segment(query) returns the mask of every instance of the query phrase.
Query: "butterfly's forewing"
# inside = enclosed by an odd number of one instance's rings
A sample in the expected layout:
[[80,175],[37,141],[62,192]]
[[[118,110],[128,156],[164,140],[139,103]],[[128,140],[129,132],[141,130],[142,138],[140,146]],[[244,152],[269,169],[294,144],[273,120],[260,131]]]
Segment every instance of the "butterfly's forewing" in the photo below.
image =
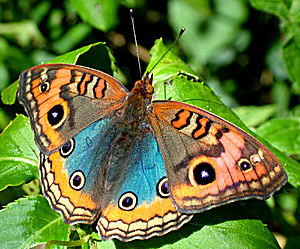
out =
[[142,132],[133,137],[119,137],[117,144],[111,152],[111,160],[108,165],[106,189],[106,195],[111,196],[111,200],[107,206],[103,211],[97,225],[98,230],[102,239],[106,239],[117,238],[123,241],[129,241],[135,239],[146,239],[156,235],[162,235],[170,231],[177,229],[190,220],[192,215],[183,214],[178,212],[169,194],[164,163],[156,141],[151,132]]
[[233,201],[253,197],[264,199],[268,197],[282,186],[288,180],[281,164],[271,152],[257,140],[232,124],[195,106],[173,101],[153,101],[153,110],[150,114],[151,123],[163,156],[173,199],[181,211],[190,212],[198,212]]
[[96,219],[100,211],[104,208],[105,192],[106,167],[108,163],[109,159],[108,155],[118,131],[116,123],[117,116],[111,116],[96,122],[95,122],[80,132],[67,142],[57,151],[48,156],[41,153],[39,166],[42,186],[45,197],[48,199],[53,209],[61,213],[64,219],[69,224],[82,223],[91,223]]
[[32,128],[34,130],[36,142],[42,152],[47,155],[56,150],[63,144],[70,140],[72,137],[92,123],[107,116],[121,108],[124,103],[124,99],[128,93],[125,87],[115,79],[108,75],[99,71],[79,66],[64,64],[47,64],[33,67],[27,70],[21,74],[20,78],[18,95],[21,103],[24,105],[29,117]]

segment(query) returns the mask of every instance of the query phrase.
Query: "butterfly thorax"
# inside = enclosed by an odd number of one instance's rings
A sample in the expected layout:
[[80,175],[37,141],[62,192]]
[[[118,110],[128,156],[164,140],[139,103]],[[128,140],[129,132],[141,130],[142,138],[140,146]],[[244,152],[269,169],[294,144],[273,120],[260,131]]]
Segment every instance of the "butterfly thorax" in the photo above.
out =
[[124,122],[126,126],[132,126],[132,124],[135,129],[136,128],[142,123],[146,113],[146,109],[149,104],[150,104],[153,92],[152,79],[152,77],[150,77],[146,76],[145,79],[140,80],[136,82],[134,87],[131,92],[128,96],[125,106],[124,117]]

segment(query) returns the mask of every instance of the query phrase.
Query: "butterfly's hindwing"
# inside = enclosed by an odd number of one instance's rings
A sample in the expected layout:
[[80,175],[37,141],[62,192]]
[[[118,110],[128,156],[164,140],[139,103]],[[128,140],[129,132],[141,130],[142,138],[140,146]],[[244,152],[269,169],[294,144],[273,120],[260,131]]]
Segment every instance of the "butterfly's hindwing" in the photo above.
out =
[[[126,162],[123,166],[124,175],[119,179],[117,178],[118,172],[118,167],[113,167],[114,161],[109,165],[107,189],[110,189],[106,192],[113,197],[107,207],[103,211],[99,220],[97,228],[103,240],[104,239],[117,238],[123,241],[129,241],[135,239],[144,239],[158,235],[162,235],[172,230],[176,230],[191,219],[193,215],[182,214],[177,211],[169,194],[167,180],[164,165],[160,151],[154,138],[150,132],[145,134],[140,134],[133,141],[121,139],[124,143],[133,144],[128,151],[119,158],[120,162]],[[120,153],[123,149],[119,149],[114,153]],[[128,148],[125,144],[121,147]]]
[[105,171],[109,158],[108,156],[110,149],[117,134],[116,122],[117,116],[111,116],[111,117],[95,122],[79,133],[62,146],[59,150],[48,156],[41,154],[40,171],[42,185],[44,194],[50,202],[52,207],[63,215],[65,221],[70,224],[82,222],[90,223],[94,221],[100,212],[104,205],[103,201],[105,194]]

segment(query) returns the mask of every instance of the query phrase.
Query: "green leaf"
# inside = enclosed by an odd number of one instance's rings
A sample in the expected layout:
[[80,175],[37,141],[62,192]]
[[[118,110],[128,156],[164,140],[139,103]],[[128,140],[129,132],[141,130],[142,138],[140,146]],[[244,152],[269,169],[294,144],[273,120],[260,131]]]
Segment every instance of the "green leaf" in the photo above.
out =
[[38,178],[38,151],[34,141],[33,134],[31,130],[28,118],[21,115],[17,115],[17,116],[4,131],[0,135],[0,190],[2,190],[9,186],[15,186]]
[[41,1],[40,3],[36,3],[38,4],[32,10],[30,14],[31,19],[37,24],[40,24],[45,17],[50,11],[51,7],[51,3],[47,1]]
[[295,108],[294,106],[292,110],[290,110],[290,114],[293,116],[298,117],[300,117],[300,104],[296,105]]
[[70,0],[82,19],[87,22],[94,27],[105,32],[116,26],[118,23],[118,9],[120,4],[119,0],[112,1],[110,0],[92,0],[88,1],[82,0]]
[[275,0],[269,1],[271,0],[250,0],[251,5],[255,8],[259,10],[264,11],[268,13],[272,14],[287,21],[289,20],[289,7],[286,2],[287,1],[281,0]]
[[[101,69],[108,74],[112,74],[113,70],[116,70],[116,68],[113,61],[111,60],[112,56],[110,51],[107,47],[102,41],[97,43],[91,44],[78,49],[59,56],[48,62],[45,64],[54,63],[60,63],[75,64],[80,58],[82,56],[89,51],[92,51],[97,59],[99,64],[97,64],[99,68],[97,69]],[[16,94],[18,87],[18,81],[16,81],[1,92],[1,96],[3,103],[11,105],[15,103],[16,98]],[[99,54],[103,56],[102,60],[99,59]],[[105,64],[106,61],[109,61],[109,63]]]
[[[280,118],[274,119],[264,123],[256,129],[256,133],[265,138],[269,142],[276,147],[285,152],[292,154],[299,154],[300,150],[300,134],[300,118],[289,118]],[[268,147],[277,157],[282,164],[283,164],[288,175],[289,183],[296,187],[300,187],[300,164],[288,157],[283,153],[273,147]]]
[[[190,60],[189,64],[196,68],[201,69],[201,66],[210,62],[215,62],[230,63],[234,57],[234,53],[228,49],[228,45],[235,47],[234,43],[238,41],[240,37],[245,37],[246,48],[250,41],[250,37],[245,30],[242,29],[241,24],[247,19],[248,13],[245,1],[232,0],[230,1],[217,0],[209,1],[195,1],[169,0],[168,5],[169,21],[173,30],[177,33],[181,27],[187,27],[187,31],[182,37],[179,42]],[[229,51],[229,54],[223,51]]]
[[98,42],[80,48],[67,53],[59,56],[48,62],[46,63],[61,63],[72,64],[76,64],[76,63],[80,56],[87,52],[91,49],[98,46],[102,48],[103,49],[107,49],[104,42]]
[[18,81],[15,81],[15,82],[9,85],[8,87],[1,91],[1,99],[4,104],[6,104],[11,105],[15,103],[17,90],[18,90]]
[[2,130],[7,126],[10,121],[10,117],[4,109],[0,107],[0,130]]
[[256,129],[256,133],[263,137],[272,144],[279,149],[287,153],[292,154],[300,154],[300,118],[287,117],[285,118],[279,118],[268,121],[263,124]]
[[290,14],[292,18],[295,22],[300,23],[300,2],[297,0],[293,0],[292,3],[291,7],[290,8]]
[[92,30],[92,28],[88,25],[84,23],[79,23],[71,28],[65,33],[61,39],[53,42],[53,50],[59,54],[64,53],[75,47],[75,46],[90,34]]
[[109,248],[116,248],[120,249],[124,248],[128,249],[135,248],[159,248],[163,249],[184,248],[188,249],[191,248],[279,248],[276,240],[272,234],[260,220],[252,219],[246,216],[250,216],[248,212],[245,203],[245,208],[240,204],[235,203],[199,214],[196,214],[192,220],[177,231],[170,232],[162,237],[156,237],[143,241],[136,240],[128,243],[124,243],[117,240],[111,241],[106,241],[97,243],[97,247],[100,249]]
[[164,82],[177,75],[182,74],[193,77],[199,81],[199,76],[188,66],[179,58],[170,51],[166,54],[160,62],[153,68],[153,67],[167,50],[163,43],[162,39],[155,40],[155,45],[151,48],[150,52],[151,56],[151,59],[147,67],[146,72],[151,72],[154,76],[155,87],[158,88],[162,86]]
[[236,90],[237,86],[237,82],[236,81],[231,79],[227,80],[226,80],[221,83],[220,80],[214,77],[210,78],[208,78],[205,80],[208,86],[214,91],[217,96],[219,96],[221,101],[227,106],[232,108],[235,107],[239,106],[238,102],[233,94],[235,88]]
[[41,196],[37,196],[33,197],[23,198],[15,202],[8,204],[8,206],[0,211],[0,248],[12,249],[19,248],[25,249],[26,248],[30,248],[36,245],[47,242],[50,240],[61,240],[63,241],[68,240],[69,230],[69,225],[65,224],[59,214],[54,212],[50,207],[47,200]]
[[117,66],[116,65],[116,61],[112,54],[111,50],[104,44],[106,43],[96,43],[96,46],[93,46],[88,50],[81,54],[76,63],[76,64],[81,65],[82,65],[93,68],[106,73],[115,77],[119,70]]
[[8,84],[10,81],[10,77],[9,72],[5,64],[1,62],[1,59],[0,61],[0,91],[4,89]]
[[258,9],[275,15],[285,21],[281,27],[287,38],[285,43],[283,47],[283,56],[290,79],[293,83],[294,91],[299,94],[300,92],[300,61],[299,57],[300,49],[300,29],[299,25],[300,21],[300,13],[299,15],[300,6],[299,1],[271,0],[273,1],[265,0],[250,0],[252,6]]
[[282,55],[282,46],[280,42],[278,41],[279,42],[275,42],[269,49],[266,55],[266,62],[267,68],[269,68],[274,76],[274,78],[277,80],[273,83],[277,83],[275,82],[278,81],[280,82],[288,79],[288,75],[287,71]]
[[45,46],[46,42],[45,39],[34,22],[30,20],[23,20],[23,21],[15,23],[9,22],[11,23],[0,23],[0,35],[3,36],[13,36],[18,43],[22,46],[26,46],[33,42],[36,46],[41,47]]
[[274,105],[268,105],[264,106],[243,106],[235,108],[234,107],[234,111],[245,124],[250,127],[254,127],[257,126],[267,120],[275,114],[276,110],[276,106]]
[[287,69],[290,78],[293,83],[294,90],[298,93],[300,93],[300,56],[299,58],[300,50],[300,43],[296,43],[296,40],[292,38],[287,42],[284,44],[283,49],[283,55]]
[[287,82],[279,81],[275,81],[273,85],[272,92],[272,99],[273,99],[277,110],[276,113],[277,116],[286,116],[286,115],[288,112],[289,107],[291,99],[291,94],[290,87],[285,83]]

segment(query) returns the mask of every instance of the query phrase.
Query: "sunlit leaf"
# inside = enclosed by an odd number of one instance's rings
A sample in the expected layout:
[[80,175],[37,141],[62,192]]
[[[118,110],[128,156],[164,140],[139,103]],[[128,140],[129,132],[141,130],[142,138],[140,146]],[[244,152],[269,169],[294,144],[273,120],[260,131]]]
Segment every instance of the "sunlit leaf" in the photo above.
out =
[[251,5],[259,10],[276,15],[276,16],[285,20],[288,20],[289,18],[289,7],[286,0],[271,0],[273,1],[267,0],[250,0]]
[[250,127],[254,127],[262,123],[267,120],[275,114],[276,110],[276,106],[272,105],[268,105],[264,106],[243,106],[235,108],[234,107],[234,111],[245,124]]
[[69,232],[69,226],[63,222],[61,215],[53,211],[50,207],[47,200],[41,196],[34,196],[20,199],[15,202],[11,203],[5,208],[0,211],[0,248],[11,249],[21,248],[24,249],[31,248],[36,245],[47,242],[50,240],[68,240]]
[[286,117],[288,118],[281,118],[273,119],[264,123],[256,129],[256,132],[279,149],[287,153],[292,154],[300,154],[300,118]]
[[4,189],[8,186],[15,186],[38,178],[38,150],[35,144],[33,134],[31,130],[28,118],[22,115],[18,115],[4,131],[0,135],[0,190]]

